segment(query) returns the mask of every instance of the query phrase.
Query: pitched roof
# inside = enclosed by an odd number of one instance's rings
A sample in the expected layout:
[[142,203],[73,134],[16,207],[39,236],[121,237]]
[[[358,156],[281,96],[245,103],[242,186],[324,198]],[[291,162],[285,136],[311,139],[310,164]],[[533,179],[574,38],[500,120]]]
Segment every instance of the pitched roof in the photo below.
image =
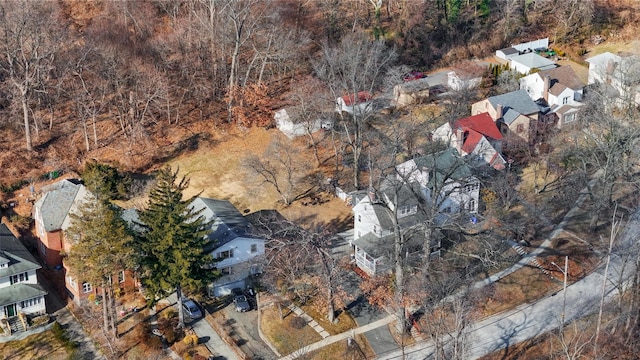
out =
[[533,114],[538,112],[539,108],[529,96],[526,90],[523,89],[487,98],[495,110],[499,104],[503,106],[503,114],[505,114],[508,109],[512,109],[523,115]]
[[65,179],[43,189],[45,192],[43,196],[35,202],[34,207],[38,208],[44,225],[45,231],[53,231],[61,229],[63,223],[73,204],[77,194],[84,185],[77,179]]
[[585,85],[574,71],[570,66],[561,66],[553,69],[545,70],[535,73],[544,81],[545,77],[549,76],[551,81],[550,86],[550,91],[555,91],[559,93],[562,91],[553,89],[558,85],[562,85],[569,88],[573,90],[578,90],[584,87]]
[[40,297],[46,295],[47,293],[39,284],[23,283],[17,283],[4,288],[0,289],[0,306],[3,306],[21,301]]
[[208,198],[198,197],[193,201],[192,205],[195,210],[203,210],[201,215],[205,216],[207,220],[213,221],[212,226],[212,233],[208,236],[212,240],[205,248],[206,252],[211,251],[245,234],[249,227],[249,223],[244,217],[229,201],[212,199]]
[[526,66],[532,69],[536,68],[539,69],[548,68],[556,65],[556,63],[533,52],[530,52],[512,57],[509,59],[513,62],[517,62]]
[[472,175],[470,168],[462,159],[456,149],[450,148],[439,153],[426,155],[413,159],[419,169],[429,169],[429,184],[433,184],[435,180],[439,185],[448,180],[464,180]]
[[[372,99],[372,95],[367,91],[361,91],[357,93],[357,103],[363,103],[371,100]],[[346,106],[350,106],[354,105],[355,99],[354,94],[352,93],[342,97],[343,100]]]
[[[40,269],[41,267],[35,258],[4,224],[0,224],[0,257],[7,266],[0,269],[0,278],[6,277],[16,274],[23,273],[27,271]],[[4,291],[3,287],[0,292]]]
[[486,136],[497,140],[502,139],[502,135],[491,117],[486,111],[485,113],[482,113],[457,120],[454,123],[454,128],[460,128],[471,130]]

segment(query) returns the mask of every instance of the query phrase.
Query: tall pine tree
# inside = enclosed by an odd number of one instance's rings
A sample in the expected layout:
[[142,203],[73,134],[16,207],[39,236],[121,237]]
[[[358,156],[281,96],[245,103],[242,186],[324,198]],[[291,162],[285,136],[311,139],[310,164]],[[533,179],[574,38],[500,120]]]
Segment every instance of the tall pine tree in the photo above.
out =
[[120,215],[119,209],[107,202],[91,199],[82,204],[79,209],[79,213],[71,214],[71,225],[67,233],[68,238],[72,245],[65,261],[71,272],[80,282],[88,281],[94,286],[101,287],[103,294],[102,305],[103,311],[104,331],[111,329],[113,336],[117,338],[117,323],[114,294],[114,283],[113,279],[119,272],[134,268],[134,257],[133,238],[127,230],[126,224]]
[[165,167],[158,172],[155,185],[149,195],[148,207],[140,213],[140,225],[144,229],[138,240],[138,247],[140,252],[141,280],[148,293],[149,305],[154,305],[157,300],[175,291],[178,299],[180,327],[185,324],[182,309],[182,289],[186,287],[197,289],[201,288],[214,278],[215,272],[209,269],[213,260],[211,256],[204,253],[204,246],[209,241],[207,237],[210,230],[210,223],[199,213],[189,207],[196,196],[183,200],[183,192],[188,186],[189,180],[183,177],[178,183],[176,173],[169,167]]

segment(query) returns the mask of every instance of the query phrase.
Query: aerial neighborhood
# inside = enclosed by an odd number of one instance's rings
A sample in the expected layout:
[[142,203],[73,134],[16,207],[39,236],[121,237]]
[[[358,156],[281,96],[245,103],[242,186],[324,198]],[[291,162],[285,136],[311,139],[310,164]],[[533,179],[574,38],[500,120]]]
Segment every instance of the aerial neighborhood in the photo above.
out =
[[81,1],[37,2],[14,0],[0,4],[0,109],[3,138],[0,156],[0,358],[165,359],[632,359],[640,357],[639,243],[640,219],[640,67],[640,4],[630,0],[541,2],[341,0],[331,2],[231,0],[213,1]]

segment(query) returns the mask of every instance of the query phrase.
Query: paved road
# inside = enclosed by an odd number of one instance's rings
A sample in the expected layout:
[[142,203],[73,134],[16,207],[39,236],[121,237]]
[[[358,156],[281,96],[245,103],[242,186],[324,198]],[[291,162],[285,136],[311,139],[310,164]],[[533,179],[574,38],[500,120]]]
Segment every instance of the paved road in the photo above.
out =
[[[468,359],[475,359],[537,336],[557,328],[562,325],[562,315],[565,293],[561,291],[554,296],[548,297],[534,303],[522,305],[513,310],[492,316],[474,324],[467,335],[470,345],[466,354]],[[568,286],[566,292],[565,321],[568,322],[598,311],[604,275],[604,266],[601,266],[598,270],[582,279]],[[608,299],[618,294],[617,288],[624,286],[635,270],[633,261],[624,261],[629,256],[634,256],[638,249],[634,241],[640,234],[640,211],[637,211],[628,223],[619,239],[618,249],[623,250],[625,257],[612,256],[608,276],[608,280],[605,291]],[[433,344],[429,342],[422,342],[406,349],[405,359],[410,360],[427,359],[433,357]],[[402,355],[398,351],[379,358],[382,359],[402,359]]]

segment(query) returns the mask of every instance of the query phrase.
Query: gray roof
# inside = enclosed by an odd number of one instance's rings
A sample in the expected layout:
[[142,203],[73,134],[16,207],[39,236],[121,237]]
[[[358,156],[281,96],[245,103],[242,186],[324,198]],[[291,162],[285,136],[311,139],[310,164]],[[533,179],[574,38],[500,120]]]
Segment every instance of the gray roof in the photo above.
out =
[[[395,244],[395,235],[391,234],[383,237],[378,237],[372,233],[368,233],[352,242],[355,245],[366,252],[370,257],[377,258],[387,256],[391,259]],[[425,242],[426,236],[423,230],[413,227],[415,228],[407,228],[403,229],[405,240],[404,238],[403,252],[414,252],[418,249],[422,248]]]
[[[26,272],[32,270],[36,270],[41,268],[38,262],[35,258],[4,224],[0,224],[0,257],[8,266],[0,269],[0,278],[6,277],[17,274]],[[5,290],[3,287],[0,291],[1,292]]]
[[498,105],[502,105],[504,115],[510,109],[512,109],[523,115],[530,115],[538,112],[539,108],[530,97],[527,92],[528,91],[522,89],[504,94],[487,98],[495,110]]
[[430,170],[429,183],[431,184],[435,181],[437,181],[439,185],[448,180],[463,180],[468,178],[472,175],[470,167],[463,160],[455,148],[450,148],[441,152],[422,156],[414,160],[419,169],[425,168]]
[[556,66],[556,63],[552,61],[533,52],[529,52],[531,53],[527,53],[515,56],[510,59],[513,62],[517,62],[526,66],[532,69],[536,68],[539,69],[548,69]]
[[30,299],[35,298],[42,297],[48,293],[38,284],[19,283],[0,289],[0,306],[3,306]]
[[502,118],[504,122],[508,125],[511,125],[516,118],[521,115],[520,113],[510,108],[505,111]]
[[509,48],[500,49],[499,51],[506,55],[517,54],[520,52],[516,49],[512,47],[507,47]]
[[44,189],[45,193],[34,205],[40,212],[44,224],[45,232],[60,230],[64,221],[72,206],[78,192],[83,185],[77,179],[66,179],[56,183],[49,187]]
[[250,226],[248,220],[228,201],[199,197],[194,200],[195,209],[199,209],[203,208],[196,204],[198,202],[206,208],[203,213],[207,218],[207,220],[213,220],[212,231],[209,237],[212,241],[205,247],[205,251],[208,252],[227,243],[240,236],[244,236]]

